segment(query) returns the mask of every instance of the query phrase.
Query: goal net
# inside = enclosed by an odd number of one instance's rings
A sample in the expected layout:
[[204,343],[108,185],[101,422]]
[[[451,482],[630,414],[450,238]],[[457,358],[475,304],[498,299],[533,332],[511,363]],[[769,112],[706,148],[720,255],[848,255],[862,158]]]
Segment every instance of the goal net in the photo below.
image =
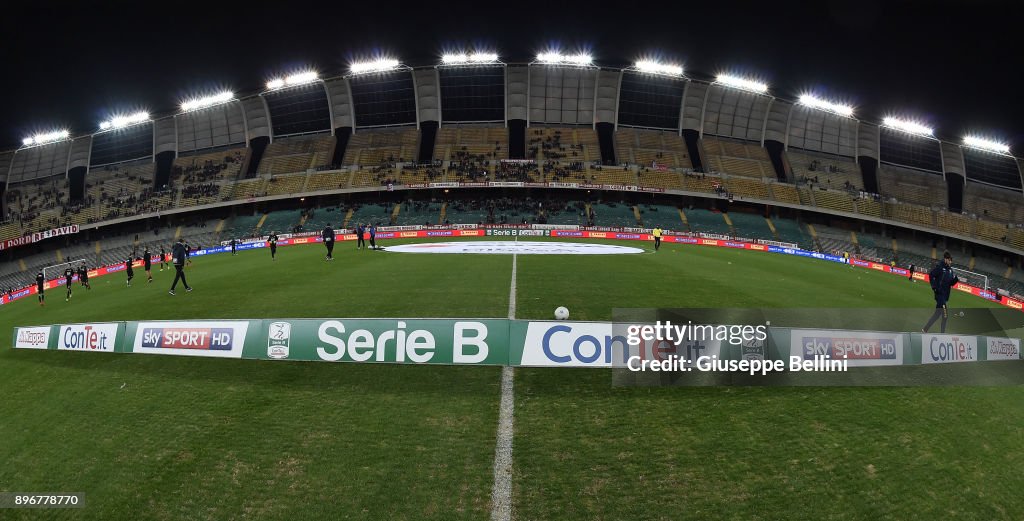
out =
[[70,267],[77,273],[78,268],[87,262],[86,259],[79,259],[49,266],[43,268],[43,274],[46,280],[51,280],[62,276],[66,268]]
[[989,279],[987,275],[977,273],[954,267],[953,270],[956,275],[961,282],[980,288],[987,291],[989,290]]

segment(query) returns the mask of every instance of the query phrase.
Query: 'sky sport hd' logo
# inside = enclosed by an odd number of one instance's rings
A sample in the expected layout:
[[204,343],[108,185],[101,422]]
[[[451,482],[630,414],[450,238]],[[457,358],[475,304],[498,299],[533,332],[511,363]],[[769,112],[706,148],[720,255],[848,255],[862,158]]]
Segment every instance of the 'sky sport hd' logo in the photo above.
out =
[[289,348],[291,333],[291,324],[287,322],[274,322],[269,325],[268,332],[268,339],[267,356],[272,359],[286,359],[289,355]]
[[158,354],[170,354],[230,358],[240,358],[249,322],[242,321],[228,322],[210,321],[208,322],[142,322],[138,324],[133,350],[137,353]]
[[791,356],[811,361],[817,357],[826,357],[831,360],[846,360],[850,367],[861,366],[901,365],[903,357],[903,337],[897,334],[825,330],[793,330],[791,342]]

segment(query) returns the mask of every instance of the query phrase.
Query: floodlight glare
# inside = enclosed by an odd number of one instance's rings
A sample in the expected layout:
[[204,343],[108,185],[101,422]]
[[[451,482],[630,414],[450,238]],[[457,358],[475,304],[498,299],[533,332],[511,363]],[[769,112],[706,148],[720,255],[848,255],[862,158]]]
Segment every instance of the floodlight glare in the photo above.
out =
[[974,136],[966,136],[963,141],[964,145],[974,148],[995,152],[1006,154],[1009,154],[1010,150],[1009,146],[1006,144],[978,137]]
[[739,77],[726,74],[719,74],[716,78],[716,82],[730,87],[759,93],[766,93],[769,87],[765,84],[757,81]]
[[23,146],[41,145],[66,139],[70,136],[69,130],[59,130],[48,133],[42,133],[29,137],[23,138]]
[[483,63],[496,62],[499,58],[498,54],[494,53],[474,53],[469,55],[469,61],[473,63]]
[[400,63],[397,59],[385,58],[381,58],[376,60],[365,62],[359,62],[353,63],[350,67],[350,72],[353,74],[358,74],[389,71],[399,67]]
[[848,117],[852,117],[853,113],[853,107],[844,104],[836,103],[821,99],[809,94],[804,94],[799,97],[799,103],[804,105],[840,115]]
[[683,76],[683,68],[680,66],[668,64],[663,64],[653,60],[640,60],[635,63],[635,67],[638,71],[646,73],[679,76]]
[[442,63],[447,64],[458,64],[467,63],[469,60],[469,56],[465,54],[446,54],[442,56]]
[[588,65],[592,63],[592,56],[584,53],[580,53],[575,55],[563,55],[558,52],[548,52],[538,54],[537,59],[538,62],[548,64],[563,64],[584,65]]
[[276,90],[287,86],[290,87],[313,82],[319,79],[318,73],[314,71],[307,71],[290,75],[283,78],[278,78],[268,81],[266,85],[267,90]]
[[150,120],[149,112],[141,111],[125,116],[116,116],[107,121],[100,123],[100,130],[106,130],[114,128],[121,128],[132,125],[148,121]]
[[919,123],[892,117],[885,117],[883,120],[883,125],[894,129],[913,134],[928,136],[932,136],[934,131],[933,129]]
[[233,99],[234,97],[234,93],[230,91],[223,91],[214,95],[213,95],[186,101],[181,103],[181,110],[186,112],[200,109],[224,103]]

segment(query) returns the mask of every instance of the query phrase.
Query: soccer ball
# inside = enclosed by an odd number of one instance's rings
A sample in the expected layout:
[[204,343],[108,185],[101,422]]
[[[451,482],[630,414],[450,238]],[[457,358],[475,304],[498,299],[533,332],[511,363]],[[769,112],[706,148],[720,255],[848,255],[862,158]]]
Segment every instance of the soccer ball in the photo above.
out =
[[565,306],[561,306],[556,308],[554,312],[554,317],[558,320],[567,320],[569,317],[569,311]]

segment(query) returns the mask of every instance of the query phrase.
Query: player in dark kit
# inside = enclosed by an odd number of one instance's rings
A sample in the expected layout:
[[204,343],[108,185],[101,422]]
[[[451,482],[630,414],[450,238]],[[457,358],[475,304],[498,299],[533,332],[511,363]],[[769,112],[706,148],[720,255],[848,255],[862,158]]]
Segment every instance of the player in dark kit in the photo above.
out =
[[172,263],[174,266],[176,271],[176,275],[169,292],[171,295],[175,295],[174,290],[179,280],[179,278],[184,285],[187,292],[191,292],[192,288],[187,283],[183,270],[185,263],[186,250],[184,242],[184,239],[179,239],[179,241],[172,249]]
[[144,269],[148,279],[148,283],[152,283],[153,279],[151,273],[151,263],[152,265],[151,257],[152,255],[147,246],[143,251]]
[[357,226],[357,249],[361,249],[365,247],[364,234],[365,236],[365,226],[360,222]]
[[79,280],[82,286],[91,291],[91,286],[88,280],[88,269],[83,263],[78,270]]
[[333,228],[331,224],[327,224],[321,235],[325,246],[327,250],[327,254],[326,259],[329,261],[333,260],[333,252],[335,240],[335,234]]
[[233,256],[237,254],[236,252],[236,248],[237,242],[234,237],[233,239],[232,237],[230,244],[231,249],[231,253]]
[[930,281],[936,303],[936,307],[935,311],[922,330],[923,333],[927,333],[936,320],[941,317],[941,332],[945,334],[948,316],[947,305],[950,294],[951,288],[956,285],[959,281],[951,266],[952,262],[952,256],[948,251],[944,253],[943,260],[934,267],[929,274]]
[[66,301],[69,301],[72,296],[72,284],[75,271],[69,266],[64,273],[66,289],[67,289]]
[[37,291],[37,295],[38,301],[41,306],[45,306],[45,296],[44,292],[45,286],[45,279],[44,275],[41,271],[37,273],[36,279]]
[[130,287],[132,279],[134,278],[133,265],[133,260],[130,256],[125,262],[127,278],[127,286]]
[[913,276],[916,268],[914,264],[912,262],[909,267],[909,271],[908,280],[912,282],[913,282]]
[[166,254],[165,249],[163,245],[161,245],[160,250],[160,271],[163,271],[166,263]]
[[272,261],[276,261],[276,254],[278,238],[277,234],[272,230],[268,240],[268,245],[269,245],[272,257]]
[[370,244],[370,249],[376,250],[375,238],[376,234],[376,225],[371,225],[368,229]]
[[192,263],[191,259],[190,258],[190,254],[192,249],[190,245],[186,242],[184,244],[185,256],[185,260],[186,264],[191,265]]

